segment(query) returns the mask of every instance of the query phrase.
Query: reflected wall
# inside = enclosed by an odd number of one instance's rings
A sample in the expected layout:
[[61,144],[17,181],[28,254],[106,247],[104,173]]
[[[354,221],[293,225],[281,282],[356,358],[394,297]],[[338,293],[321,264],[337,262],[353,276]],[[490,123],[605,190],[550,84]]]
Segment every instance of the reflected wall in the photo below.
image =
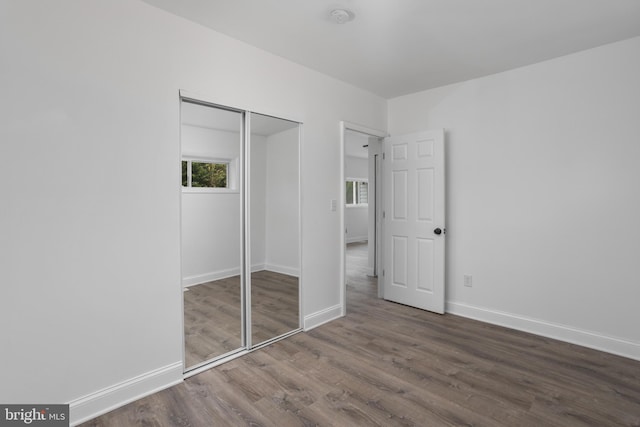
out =
[[182,255],[185,355],[185,368],[191,368],[246,347],[243,330],[242,225],[243,221],[241,181],[242,169],[242,141],[243,113],[185,101],[181,104],[182,222]]
[[250,158],[251,169],[250,212],[252,258],[251,289],[251,343],[254,347],[300,327],[299,311],[300,238],[299,231],[299,123],[253,113],[251,117]]

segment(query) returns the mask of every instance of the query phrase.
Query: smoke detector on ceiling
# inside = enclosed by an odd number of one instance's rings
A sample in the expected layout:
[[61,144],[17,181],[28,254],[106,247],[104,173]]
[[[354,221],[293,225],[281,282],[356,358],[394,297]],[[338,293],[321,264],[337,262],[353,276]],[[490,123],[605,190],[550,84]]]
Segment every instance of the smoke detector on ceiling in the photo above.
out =
[[355,19],[355,15],[352,11],[345,9],[335,9],[330,12],[330,17],[333,22],[339,24],[343,24],[351,21]]

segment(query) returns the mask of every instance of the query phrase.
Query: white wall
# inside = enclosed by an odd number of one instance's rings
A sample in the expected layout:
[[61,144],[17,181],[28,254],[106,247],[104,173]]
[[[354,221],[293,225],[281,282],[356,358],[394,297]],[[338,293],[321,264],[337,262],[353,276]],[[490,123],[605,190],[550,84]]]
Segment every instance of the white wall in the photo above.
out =
[[[389,100],[389,125],[392,136],[430,128],[446,128],[448,162],[447,251],[447,310],[453,312],[560,338],[640,359],[640,290],[637,269],[640,246],[640,192],[637,187],[640,182],[640,143],[640,37],[492,76]],[[463,274],[473,274],[473,288],[463,287]]]
[[[187,157],[225,159],[233,160],[239,158],[240,152],[241,137],[239,132],[224,131],[198,126],[182,124],[180,136],[183,156]],[[200,108],[211,108],[203,106]]]
[[266,178],[265,233],[266,239],[265,261],[267,270],[274,271],[295,276],[299,276],[299,192],[299,128],[294,128],[268,136],[266,140]]
[[72,418],[76,421],[181,379],[182,361],[180,243],[179,88],[202,94],[216,103],[249,108],[277,116],[300,118],[305,124],[302,152],[304,314],[307,328],[340,314],[339,257],[340,228],[338,214],[330,210],[330,199],[339,199],[339,120],[345,120],[374,128],[386,129],[386,104],[385,100],[137,1],[27,0],[0,4],[0,74],[5,102],[0,103],[0,179],[3,199],[0,211],[0,334],[4,342],[0,358],[0,402],[72,402]]
[[[368,241],[368,234],[369,218],[368,205],[351,206],[347,205],[345,208],[346,243]],[[345,156],[345,179],[350,180],[364,180],[368,181],[368,159],[351,156]],[[347,139],[350,135],[348,132],[345,136]]]
[[241,238],[239,193],[184,193],[182,201],[182,282],[185,287],[240,274],[240,242]]
[[349,156],[345,156],[345,179],[359,179],[368,180],[368,160],[364,158]]

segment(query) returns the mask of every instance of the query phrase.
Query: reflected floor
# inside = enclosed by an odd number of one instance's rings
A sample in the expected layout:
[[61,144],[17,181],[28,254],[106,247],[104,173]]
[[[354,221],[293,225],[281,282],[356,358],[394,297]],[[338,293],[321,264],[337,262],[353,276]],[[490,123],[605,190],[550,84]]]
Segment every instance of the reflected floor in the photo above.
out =
[[262,342],[299,328],[298,277],[291,276],[264,270],[252,273],[252,342],[254,346]]
[[185,333],[185,351],[186,367],[191,366],[237,349],[242,346],[241,329],[241,306],[240,277],[236,276],[189,287],[184,293]]
[[[239,275],[190,287],[184,293],[185,331],[185,352],[186,366],[189,367],[214,358],[242,347],[241,296]],[[295,329],[299,328],[298,301],[298,278],[269,271],[260,271],[252,274],[252,340],[254,345]]]

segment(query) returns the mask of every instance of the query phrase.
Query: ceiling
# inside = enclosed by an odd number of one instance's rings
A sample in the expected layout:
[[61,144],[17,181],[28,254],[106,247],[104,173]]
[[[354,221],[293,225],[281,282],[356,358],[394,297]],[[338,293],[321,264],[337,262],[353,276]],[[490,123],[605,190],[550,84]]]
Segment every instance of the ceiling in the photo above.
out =
[[[390,98],[511,69],[640,35],[640,0],[232,0],[142,0],[148,3],[285,58],[384,97]],[[344,25],[331,22],[329,15],[334,8],[347,8],[355,13],[355,20]]]

